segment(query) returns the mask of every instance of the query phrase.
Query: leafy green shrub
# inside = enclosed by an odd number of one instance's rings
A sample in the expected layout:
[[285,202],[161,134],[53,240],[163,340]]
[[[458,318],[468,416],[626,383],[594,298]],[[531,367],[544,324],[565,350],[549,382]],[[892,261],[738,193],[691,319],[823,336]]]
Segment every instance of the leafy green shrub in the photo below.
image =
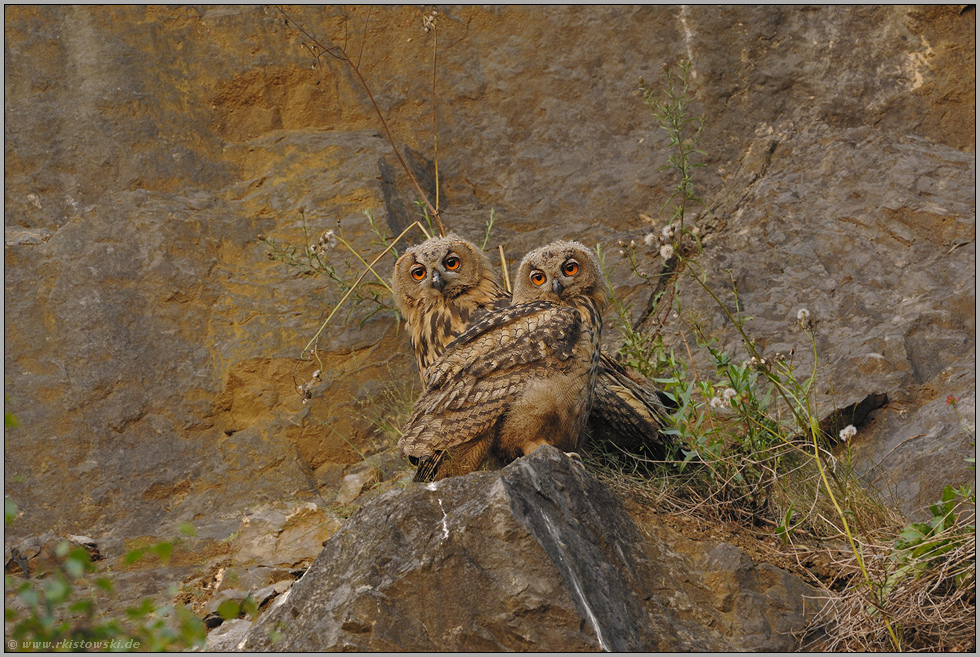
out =
[[[148,597],[117,616],[107,616],[100,608],[100,598],[112,593],[114,586],[111,574],[99,571],[85,548],[62,541],[55,548],[56,563],[52,570],[39,578],[20,579],[4,573],[5,600],[13,596],[12,604],[4,606],[5,648],[11,651],[177,651],[204,644],[206,630],[201,620],[181,605],[159,607]],[[154,555],[166,563],[172,550],[172,543],[163,542],[126,554],[125,562],[130,565],[149,555]],[[17,515],[17,507],[12,499],[5,495],[5,526],[13,522]]]

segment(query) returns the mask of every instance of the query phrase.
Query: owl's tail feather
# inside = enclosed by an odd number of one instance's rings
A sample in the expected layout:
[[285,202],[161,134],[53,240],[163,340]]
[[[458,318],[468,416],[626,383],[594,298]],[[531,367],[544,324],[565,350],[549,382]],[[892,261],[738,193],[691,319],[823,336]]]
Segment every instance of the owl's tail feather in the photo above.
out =
[[481,437],[461,445],[437,452],[431,456],[418,458],[418,466],[413,481],[420,482],[434,481],[449,477],[468,474],[479,469],[487,459],[491,450],[492,441],[486,437]]

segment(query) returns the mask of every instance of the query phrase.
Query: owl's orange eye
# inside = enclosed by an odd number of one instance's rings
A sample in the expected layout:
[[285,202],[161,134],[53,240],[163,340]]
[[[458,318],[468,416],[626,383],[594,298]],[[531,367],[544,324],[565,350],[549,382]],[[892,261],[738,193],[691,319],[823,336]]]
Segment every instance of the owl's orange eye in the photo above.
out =
[[577,262],[573,260],[569,260],[562,266],[562,270],[565,274],[569,276],[573,276],[577,274],[579,270],[579,266]]
[[460,262],[459,257],[452,255],[446,257],[443,263],[447,270],[453,271],[457,270],[460,266]]
[[539,270],[534,270],[530,275],[530,279],[533,284],[537,286],[543,285],[546,281],[546,277],[544,273]]
[[426,276],[426,268],[421,265],[416,265],[411,268],[410,272],[414,280],[423,280]]

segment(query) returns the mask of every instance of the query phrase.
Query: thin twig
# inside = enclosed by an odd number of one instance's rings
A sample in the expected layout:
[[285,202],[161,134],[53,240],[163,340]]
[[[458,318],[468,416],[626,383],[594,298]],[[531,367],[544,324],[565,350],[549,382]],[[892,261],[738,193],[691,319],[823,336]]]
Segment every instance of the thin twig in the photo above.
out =
[[436,90],[437,36],[437,31],[435,25],[435,20],[431,24],[433,36],[433,53],[432,76],[432,110],[433,132],[434,161],[435,181],[435,209],[437,218],[440,202],[440,191],[438,165],[439,165],[437,136],[438,136],[437,127]]
[[508,270],[504,253],[503,246],[498,244],[501,262],[501,266],[505,287],[508,293],[512,293],[511,283],[510,282]]
[[365,277],[369,271],[377,275],[373,268],[395,245],[403,237],[414,227],[419,227],[428,238],[428,234],[417,220],[410,225],[383,250],[367,267],[359,276],[340,300],[331,311],[313,337],[304,348],[302,352],[305,355],[313,344],[317,341],[322,332],[334,315],[354,291],[357,286]]
[[419,197],[432,214],[439,228],[441,236],[446,234],[437,209],[430,202],[424,193],[417,179],[408,166],[396,145],[386,120],[370,89],[354,61],[348,56],[344,47],[334,46],[329,48],[325,46],[304,27],[288,14],[281,5],[276,5],[277,10],[281,13],[286,21],[292,25],[323,52],[347,63],[365,91],[382,125],[385,135],[391,146],[399,163],[409,179]]

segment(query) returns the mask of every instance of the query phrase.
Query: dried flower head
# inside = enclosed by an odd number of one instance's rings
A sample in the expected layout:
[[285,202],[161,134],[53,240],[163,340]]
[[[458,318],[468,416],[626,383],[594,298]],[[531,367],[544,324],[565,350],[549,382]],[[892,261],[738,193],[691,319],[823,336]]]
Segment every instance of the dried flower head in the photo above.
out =
[[853,438],[857,434],[857,429],[852,425],[848,425],[838,433],[841,441],[846,442]]
[[664,244],[660,249],[660,255],[663,260],[667,261],[674,256],[674,250],[672,246],[668,244]]
[[726,406],[726,402],[720,397],[716,396],[710,400],[709,404],[711,408],[715,409],[719,409]]
[[662,241],[670,241],[674,234],[675,230],[672,224],[668,224],[662,229],[661,233]]
[[657,239],[653,232],[646,234],[644,238],[644,242],[647,247],[653,247],[656,243]]
[[726,402],[734,398],[738,394],[736,390],[732,388],[726,388],[723,393],[723,396]]
[[798,321],[803,322],[807,321],[810,316],[810,311],[806,308],[802,308],[797,312],[797,317]]

